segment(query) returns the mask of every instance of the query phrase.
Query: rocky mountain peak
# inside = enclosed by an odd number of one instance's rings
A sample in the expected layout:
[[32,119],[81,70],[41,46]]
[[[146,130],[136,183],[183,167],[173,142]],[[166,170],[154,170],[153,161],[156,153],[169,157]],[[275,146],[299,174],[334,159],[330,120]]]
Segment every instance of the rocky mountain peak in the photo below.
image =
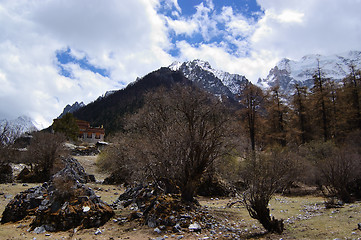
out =
[[339,82],[350,73],[350,67],[352,63],[357,69],[361,68],[361,51],[351,51],[349,52],[326,56],[318,54],[313,54],[307,55],[296,61],[285,58],[278,62],[275,67],[271,69],[268,75],[265,79],[259,79],[258,85],[264,88],[268,88],[279,84],[281,90],[286,93],[292,92],[294,84],[298,84],[302,86],[313,87],[313,77],[319,65],[325,78],[329,78]]
[[75,103],[71,105],[69,104],[65,107],[62,113],[60,114],[58,118],[62,118],[65,114],[70,113],[72,113],[85,106],[86,105],[82,102],[78,103],[77,100]]
[[243,75],[235,74],[231,74],[225,71],[217,70],[212,68],[209,62],[198,59],[181,63],[179,62],[175,62],[168,67],[170,69],[174,71],[178,71],[182,72],[184,76],[193,82],[200,87],[216,95],[221,96],[225,96],[234,100],[237,98],[240,93],[240,87],[245,84],[249,81]]

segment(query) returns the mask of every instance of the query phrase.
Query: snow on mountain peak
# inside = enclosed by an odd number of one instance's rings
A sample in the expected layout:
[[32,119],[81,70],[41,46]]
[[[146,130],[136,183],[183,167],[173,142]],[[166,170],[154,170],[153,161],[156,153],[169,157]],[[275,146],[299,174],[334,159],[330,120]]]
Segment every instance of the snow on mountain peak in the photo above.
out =
[[297,83],[301,85],[311,87],[313,84],[313,76],[319,66],[325,77],[338,81],[339,81],[345,77],[350,73],[350,64],[354,65],[357,69],[361,68],[361,51],[350,51],[341,54],[325,56],[318,54],[312,54],[304,56],[298,61],[290,60],[286,58],[277,63],[275,67],[271,69],[267,77],[258,81],[258,85],[265,88],[271,87],[279,84],[281,89],[285,92],[292,91],[294,83]]
[[177,61],[176,61],[172,63],[168,68],[172,70],[173,71],[178,71],[182,64],[181,62]]
[[181,71],[185,77],[192,81],[203,88],[212,93],[216,95],[223,95],[235,99],[240,92],[240,87],[248,81],[244,76],[237,74],[232,74],[219,70],[213,69],[208,61],[198,59],[194,59],[196,60],[188,61],[183,63],[175,62],[168,67],[174,71]]
[[25,133],[30,132],[36,131],[38,130],[34,124],[32,119],[28,116],[22,115],[15,119],[11,119],[11,120],[4,119],[0,120],[0,132],[4,131],[5,126],[8,130],[4,133],[7,134],[7,137],[10,141],[10,139],[14,140],[16,139],[12,139],[18,137]]

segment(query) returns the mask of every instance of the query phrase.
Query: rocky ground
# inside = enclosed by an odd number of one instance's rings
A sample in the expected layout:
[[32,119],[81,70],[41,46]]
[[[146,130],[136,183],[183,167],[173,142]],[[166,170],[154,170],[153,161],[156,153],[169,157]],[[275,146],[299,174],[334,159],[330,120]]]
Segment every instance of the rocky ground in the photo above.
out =
[[[148,226],[140,218],[130,221],[129,217],[134,211],[134,206],[130,205],[126,208],[119,207],[115,211],[115,216],[104,225],[98,228],[80,229],[76,228],[61,232],[52,232],[42,231],[38,233],[30,230],[30,224],[33,219],[32,215],[16,223],[8,223],[0,225],[0,233],[1,239],[128,239],[249,239],[361,239],[361,230],[358,229],[358,225],[361,221],[361,203],[347,204],[343,208],[331,209],[325,209],[322,198],[317,196],[288,197],[282,196],[276,196],[270,203],[271,212],[275,217],[285,219],[285,230],[282,235],[272,234],[267,234],[258,222],[250,218],[247,212],[241,204],[235,204],[231,207],[226,206],[238,199],[232,198],[211,198],[197,197],[202,207],[195,212],[205,217],[197,221],[193,220],[186,226],[180,226],[178,231],[165,226]],[[93,189],[96,194],[104,201],[111,205],[126,189],[113,185],[103,185],[99,183],[88,183],[87,186]],[[18,193],[40,184],[0,184],[0,212],[2,213],[7,203]],[[97,172],[95,163],[96,157],[92,156],[86,157],[76,157],[88,173],[95,175],[96,180],[103,180],[107,176]]]

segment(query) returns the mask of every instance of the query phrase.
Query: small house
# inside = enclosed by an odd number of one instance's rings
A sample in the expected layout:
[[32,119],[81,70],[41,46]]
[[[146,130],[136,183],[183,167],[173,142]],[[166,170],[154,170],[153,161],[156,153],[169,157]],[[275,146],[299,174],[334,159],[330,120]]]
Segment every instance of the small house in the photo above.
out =
[[100,127],[91,127],[89,122],[82,120],[76,120],[77,123],[79,128],[79,132],[78,139],[81,141],[91,143],[96,143],[100,141],[104,141],[105,130],[102,126]]

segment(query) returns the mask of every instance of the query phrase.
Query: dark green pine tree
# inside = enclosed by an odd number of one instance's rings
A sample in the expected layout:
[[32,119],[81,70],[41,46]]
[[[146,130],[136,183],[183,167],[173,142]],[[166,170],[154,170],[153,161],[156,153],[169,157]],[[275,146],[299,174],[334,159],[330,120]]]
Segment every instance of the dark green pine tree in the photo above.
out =
[[62,133],[66,136],[68,140],[71,140],[76,141],[78,137],[79,132],[79,128],[77,123],[76,122],[76,118],[71,113],[67,113],[60,119],[55,120],[52,127],[54,131],[54,132],[61,133]]

